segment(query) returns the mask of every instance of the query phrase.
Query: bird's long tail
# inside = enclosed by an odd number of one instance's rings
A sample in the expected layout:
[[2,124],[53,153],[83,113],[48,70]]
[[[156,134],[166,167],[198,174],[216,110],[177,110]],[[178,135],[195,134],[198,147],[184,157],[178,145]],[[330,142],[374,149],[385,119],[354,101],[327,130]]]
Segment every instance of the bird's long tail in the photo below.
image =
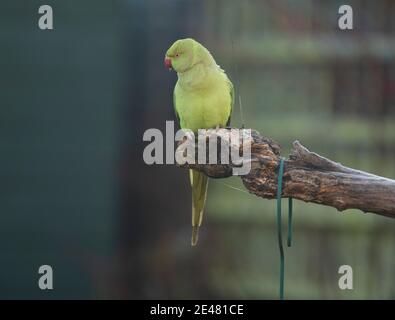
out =
[[208,177],[202,173],[195,170],[190,170],[190,179],[192,190],[192,230],[191,245],[194,246],[197,244],[198,238],[198,234],[199,228],[201,224],[205,205],[206,198],[208,185]]

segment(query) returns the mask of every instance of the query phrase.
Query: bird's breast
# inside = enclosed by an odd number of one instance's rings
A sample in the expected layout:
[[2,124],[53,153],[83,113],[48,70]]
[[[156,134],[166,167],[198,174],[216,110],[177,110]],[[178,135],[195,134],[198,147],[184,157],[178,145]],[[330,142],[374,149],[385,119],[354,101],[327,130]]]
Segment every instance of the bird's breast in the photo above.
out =
[[180,117],[181,127],[190,129],[197,133],[197,129],[209,128],[213,128],[217,126],[225,126],[230,114],[231,102],[229,87],[217,85],[203,89],[191,90],[184,90],[180,88],[176,88],[177,104],[177,111]]

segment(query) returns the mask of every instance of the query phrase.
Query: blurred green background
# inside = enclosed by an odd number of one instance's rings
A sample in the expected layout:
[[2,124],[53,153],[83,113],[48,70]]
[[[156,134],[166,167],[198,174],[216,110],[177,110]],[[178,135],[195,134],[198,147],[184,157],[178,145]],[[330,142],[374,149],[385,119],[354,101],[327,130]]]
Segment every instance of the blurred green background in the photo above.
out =
[[[144,131],[149,128],[164,129],[166,120],[173,120],[172,91],[177,76],[164,69],[163,60],[165,50],[178,38],[193,37],[205,45],[228,73],[243,101],[245,124],[278,141],[284,156],[288,155],[292,141],[297,139],[310,149],[345,165],[395,179],[395,4],[392,0],[369,1],[348,1],[354,12],[354,31],[340,31],[337,26],[338,10],[343,1],[325,0],[247,0],[241,1],[193,0],[37,1],[8,0],[0,3],[0,298],[77,298],[191,299],[204,298],[278,299],[279,257],[275,227],[275,203],[231,188],[225,184],[243,189],[238,178],[210,181],[206,215],[198,247],[190,248],[190,194],[187,172],[170,165],[146,166],[142,159]],[[351,210],[340,213],[332,208],[294,201],[294,246],[286,251],[286,298],[294,299],[395,299],[395,220]],[[42,291],[37,287],[39,265],[50,264],[54,270],[54,291]],[[344,264],[353,266],[355,290],[339,290],[337,269]],[[54,12],[54,30],[40,30],[37,25],[39,5],[50,4]],[[233,126],[241,126],[240,112],[236,105],[233,117]]]

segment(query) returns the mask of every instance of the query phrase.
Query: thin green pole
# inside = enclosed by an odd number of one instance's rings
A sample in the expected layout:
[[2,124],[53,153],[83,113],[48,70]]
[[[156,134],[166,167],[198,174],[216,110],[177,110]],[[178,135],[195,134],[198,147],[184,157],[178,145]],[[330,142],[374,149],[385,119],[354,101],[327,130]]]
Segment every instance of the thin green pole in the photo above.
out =
[[292,220],[293,206],[293,202],[291,196],[288,200],[288,238],[287,243],[288,247],[291,247],[292,241]]
[[282,186],[282,182],[284,167],[284,159],[280,157],[280,161],[278,177],[277,200],[277,224],[278,242],[280,254],[280,290],[279,294],[280,296],[280,300],[284,300],[284,286],[285,260],[282,239],[282,233],[281,204]]

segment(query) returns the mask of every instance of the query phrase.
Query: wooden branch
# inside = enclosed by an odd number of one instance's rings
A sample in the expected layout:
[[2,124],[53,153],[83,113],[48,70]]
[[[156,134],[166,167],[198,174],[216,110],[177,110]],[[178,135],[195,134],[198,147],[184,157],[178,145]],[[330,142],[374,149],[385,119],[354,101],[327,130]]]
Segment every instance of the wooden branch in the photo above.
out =
[[[283,188],[282,197],[288,197],[333,207],[341,211],[352,208],[385,216],[395,218],[395,180],[389,179],[361,171],[349,168],[310,151],[295,140],[289,159],[285,160],[284,165]],[[278,168],[280,159],[280,146],[274,141],[261,135],[258,131],[252,130],[251,139],[243,142],[251,144],[251,171],[246,175],[240,176],[245,186],[249,192],[263,198],[272,199],[276,197]],[[230,164],[192,164],[178,165],[181,167],[194,169],[200,171],[213,178],[225,178],[232,175],[232,170],[237,166],[230,161]],[[208,132],[206,138],[227,138],[223,136],[224,130],[216,132]],[[241,147],[237,145],[237,151],[241,153]],[[217,147],[220,151],[220,143],[218,139]],[[232,150],[235,146],[229,145]]]

